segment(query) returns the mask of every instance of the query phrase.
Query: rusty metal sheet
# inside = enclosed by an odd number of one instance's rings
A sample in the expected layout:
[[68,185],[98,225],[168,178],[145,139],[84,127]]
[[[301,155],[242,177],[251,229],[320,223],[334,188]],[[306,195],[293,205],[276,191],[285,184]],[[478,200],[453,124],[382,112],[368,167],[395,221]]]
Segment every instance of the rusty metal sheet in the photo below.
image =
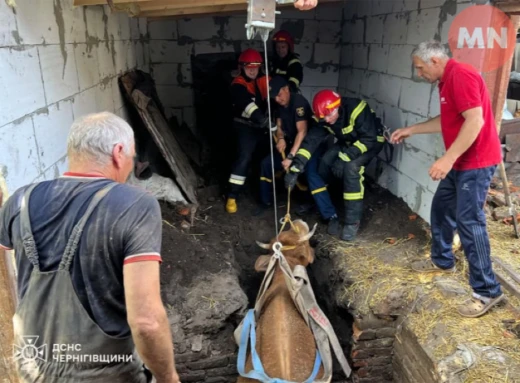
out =
[[520,134],[518,133],[516,134],[510,134],[506,135],[505,139],[505,143],[509,150],[506,154],[505,161],[508,162],[520,162]]

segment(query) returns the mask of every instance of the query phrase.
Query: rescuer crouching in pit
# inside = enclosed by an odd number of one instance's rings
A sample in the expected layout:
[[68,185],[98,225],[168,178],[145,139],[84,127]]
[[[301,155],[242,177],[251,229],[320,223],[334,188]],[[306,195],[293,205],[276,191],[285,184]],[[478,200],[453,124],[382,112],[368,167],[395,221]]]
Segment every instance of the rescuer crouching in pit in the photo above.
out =
[[248,169],[255,150],[264,143],[268,143],[269,124],[267,101],[267,81],[265,75],[258,76],[263,60],[259,52],[253,49],[246,49],[239,57],[240,75],[233,80],[231,87],[231,95],[233,104],[234,126],[238,139],[237,157],[232,167],[232,171],[229,180],[230,188],[225,209],[229,213],[234,213],[238,210],[236,200],[245,183]]
[[299,93],[301,84],[303,80],[303,67],[299,59],[299,55],[294,52],[294,41],[291,35],[287,31],[281,30],[274,35],[272,40],[274,45],[274,53],[272,63],[271,72],[273,75],[279,75],[283,77],[288,81],[291,91]]
[[[312,110],[307,100],[300,94],[291,91],[287,80],[281,76],[274,76],[270,83],[270,97],[275,100],[277,107],[275,110],[277,130],[275,134],[276,140],[276,149],[274,152],[274,171],[287,170],[290,166],[292,161],[305,137],[308,129],[312,122]],[[258,215],[271,206],[273,198],[271,156],[269,155],[262,160],[261,167],[260,187],[261,201],[260,207],[255,211],[254,215]]]
[[[315,122],[319,126],[310,129],[295,157],[289,171],[285,177],[285,184],[287,188],[293,188],[299,175],[304,169],[308,161],[324,152],[317,168],[309,166],[307,170],[307,178],[311,192],[323,218],[328,221],[328,234],[337,235],[340,227],[338,217],[327,190],[327,181],[333,176],[343,181],[344,213],[344,225],[340,238],[345,241],[352,241],[356,238],[363,212],[364,184],[363,185],[365,166],[382,150],[384,143],[383,126],[380,120],[364,100],[344,97],[330,90],[324,90],[317,93],[313,100],[313,109]],[[323,144],[330,134],[334,135],[337,141],[331,149],[326,150]]]

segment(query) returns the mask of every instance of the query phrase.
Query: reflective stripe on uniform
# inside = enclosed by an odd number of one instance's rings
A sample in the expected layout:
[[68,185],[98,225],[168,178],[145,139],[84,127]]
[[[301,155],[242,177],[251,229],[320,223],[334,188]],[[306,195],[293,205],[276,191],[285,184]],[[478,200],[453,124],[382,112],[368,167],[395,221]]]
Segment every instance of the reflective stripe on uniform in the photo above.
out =
[[330,133],[334,135],[335,134],[333,130],[327,125],[324,125],[324,128],[328,130]]
[[298,87],[300,85],[300,81],[297,79],[293,77],[290,77],[289,80],[290,81],[294,82]]
[[311,154],[308,150],[301,148],[301,150],[300,148],[296,154],[298,155],[298,154],[310,160],[311,156]]
[[252,102],[246,106],[243,113],[242,112],[242,117],[248,118],[251,117],[252,113],[259,108],[258,107],[254,102]]
[[300,60],[298,59],[292,59],[292,60],[288,62],[288,66],[292,66],[291,65],[296,63],[300,63]]
[[362,100],[358,105],[353,111],[350,117],[350,125],[341,130],[342,131],[344,135],[348,134],[354,130],[354,126],[357,118],[361,113],[367,105],[366,101]]
[[312,191],[311,192],[312,196],[313,195],[317,194],[321,192],[327,191],[327,187],[326,186]]
[[354,142],[353,146],[357,147],[361,152],[362,154],[368,151],[368,148],[364,144],[359,141],[355,141],[357,142]]
[[341,152],[340,151],[338,155],[339,157],[339,158],[343,160],[343,161],[350,162],[351,160],[345,153]]
[[276,73],[279,74],[283,75],[287,74],[287,71],[283,71],[279,69],[276,69]]
[[362,200],[364,197],[364,187],[363,183],[364,179],[363,173],[364,174],[365,167],[361,165],[359,173],[360,177],[360,192],[348,193],[344,193],[344,199],[347,200]]
[[377,141],[380,142],[385,142],[385,140],[384,136],[377,136]]
[[260,180],[263,181],[267,182],[272,183],[272,180],[268,178],[264,177],[260,177]]
[[300,171],[297,167],[293,166],[290,168],[290,171],[297,173],[301,172]]
[[235,184],[238,185],[244,185],[246,178],[247,177],[231,174],[230,176],[229,183]]

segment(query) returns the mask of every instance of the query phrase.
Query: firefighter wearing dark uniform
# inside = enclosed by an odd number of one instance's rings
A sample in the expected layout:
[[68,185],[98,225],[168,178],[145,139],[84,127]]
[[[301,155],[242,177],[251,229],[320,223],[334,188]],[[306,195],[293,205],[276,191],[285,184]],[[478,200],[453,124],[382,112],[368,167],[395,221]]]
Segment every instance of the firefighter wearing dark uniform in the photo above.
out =
[[320,161],[317,173],[310,166],[307,170],[307,176],[311,192],[323,218],[329,221],[328,233],[336,236],[339,232],[339,223],[335,209],[331,201],[325,182],[331,175],[342,180],[343,184],[343,194],[345,206],[345,224],[341,233],[341,240],[350,241],[355,239],[362,216],[364,191],[364,176],[365,166],[382,150],[384,143],[383,126],[381,122],[365,101],[354,98],[343,98],[338,94],[330,90],[324,90],[317,93],[313,100],[313,107],[314,117],[318,123],[317,127],[310,130],[300,148],[285,179],[287,188],[294,186],[296,179],[315,152],[331,133],[338,140],[332,148],[326,151]]
[[226,205],[226,211],[234,214],[237,210],[236,198],[245,183],[247,171],[253,155],[258,146],[264,141],[268,142],[269,122],[267,110],[267,85],[268,77],[263,75],[259,76],[259,71],[263,61],[262,57],[259,52],[253,49],[246,49],[239,58],[240,75],[233,80],[231,87],[231,95],[233,104],[234,126],[238,139],[238,153],[229,179],[230,189]]
[[300,61],[298,54],[294,53],[294,41],[291,35],[286,31],[282,30],[273,35],[274,50],[275,54],[273,56],[271,72],[272,75],[282,75],[289,83],[292,92],[298,92],[303,80],[303,67]]
[[[274,171],[287,170],[291,163],[305,137],[312,122],[312,110],[307,100],[300,94],[292,92],[290,90],[288,81],[282,76],[275,76],[270,82],[270,97],[276,101],[277,105],[277,109],[275,110],[277,130],[275,135],[276,139],[276,150],[274,152]],[[273,197],[271,156],[270,154],[263,159],[261,166],[260,191],[263,208],[271,206]],[[262,209],[257,212],[260,213]]]

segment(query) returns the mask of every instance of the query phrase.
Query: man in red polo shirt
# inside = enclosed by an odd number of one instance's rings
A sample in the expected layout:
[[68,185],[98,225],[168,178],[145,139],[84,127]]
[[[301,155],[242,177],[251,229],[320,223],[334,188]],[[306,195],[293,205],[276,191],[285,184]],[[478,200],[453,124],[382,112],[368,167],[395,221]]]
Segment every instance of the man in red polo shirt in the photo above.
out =
[[411,269],[420,272],[455,272],[455,259],[452,249],[454,231],[458,231],[469,266],[470,276],[469,280],[473,291],[472,298],[458,308],[460,315],[467,317],[477,317],[482,315],[504,298],[503,294],[492,269],[485,213],[483,209],[491,179],[502,158],[500,141],[494,119],[490,98],[485,84],[480,74],[472,67],[449,58],[442,43],[435,41],[421,43],[412,53],[413,62],[419,76],[431,83],[438,82],[441,110],[441,115],[422,123],[397,130],[391,136],[391,143],[399,143],[415,134],[441,133],[447,152],[433,164],[429,170],[429,174],[433,180],[440,182],[432,202],[431,213],[431,226],[432,238],[431,259],[414,262]]

